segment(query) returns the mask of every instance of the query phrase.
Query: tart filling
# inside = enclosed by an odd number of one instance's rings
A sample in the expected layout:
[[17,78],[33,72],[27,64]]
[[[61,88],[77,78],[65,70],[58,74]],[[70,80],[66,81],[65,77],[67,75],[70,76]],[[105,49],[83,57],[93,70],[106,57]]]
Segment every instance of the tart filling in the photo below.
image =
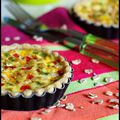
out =
[[7,93],[8,93],[12,96],[17,96],[22,93],[23,96],[28,97],[32,96],[33,92],[34,93],[39,96],[40,94],[41,96],[44,92],[48,92],[50,93],[54,92],[54,88],[62,88],[62,84],[65,83],[67,83],[69,79],[71,76],[71,70],[72,70],[67,61],[61,56],[57,53],[50,51],[45,48],[39,45],[21,44],[23,45],[16,44],[12,44],[14,45],[6,46],[2,46],[2,51],[1,55],[2,59],[1,68],[1,81],[2,95],[4,95]]
[[85,20],[89,22],[89,23],[93,23],[97,25],[101,25],[109,27],[111,26],[116,27],[118,28],[119,26],[119,0],[91,0],[87,1],[89,0],[85,1],[84,0],[81,2],[76,4],[73,9],[74,9],[74,11],[77,15],[78,16],[79,16],[81,20]]

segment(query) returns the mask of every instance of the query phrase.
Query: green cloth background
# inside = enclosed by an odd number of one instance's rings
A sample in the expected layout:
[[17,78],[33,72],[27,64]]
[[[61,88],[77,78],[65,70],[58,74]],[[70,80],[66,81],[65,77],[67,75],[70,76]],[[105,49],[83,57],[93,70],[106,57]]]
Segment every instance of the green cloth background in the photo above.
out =
[[25,4],[38,5],[39,5],[42,4],[40,5],[47,4],[57,2],[60,0],[16,0],[14,1],[19,2]]

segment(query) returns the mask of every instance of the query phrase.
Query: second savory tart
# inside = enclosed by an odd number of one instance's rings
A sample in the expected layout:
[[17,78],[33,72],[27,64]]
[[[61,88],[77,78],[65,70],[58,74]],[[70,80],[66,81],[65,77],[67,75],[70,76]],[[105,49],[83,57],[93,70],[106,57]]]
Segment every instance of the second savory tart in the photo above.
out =
[[110,40],[108,39],[112,39],[119,38],[119,0],[80,0],[80,2],[76,3],[72,8],[70,11],[70,15],[71,17],[74,21],[75,22],[87,32],[91,33],[99,37],[100,37]]
[[89,1],[84,2],[86,1],[83,1],[79,3],[78,3],[74,6],[74,10],[77,15],[81,18],[89,22],[91,22],[95,24],[100,24],[106,26],[114,26],[118,27],[119,25],[119,0],[87,0]]

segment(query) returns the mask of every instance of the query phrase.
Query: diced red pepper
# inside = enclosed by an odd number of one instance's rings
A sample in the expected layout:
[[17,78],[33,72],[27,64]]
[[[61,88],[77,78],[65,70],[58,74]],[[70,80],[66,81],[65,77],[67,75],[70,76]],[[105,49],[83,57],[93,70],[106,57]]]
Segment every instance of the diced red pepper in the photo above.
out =
[[57,64],[57,61],[55,61],[52,63]]
[[60,63],[62,61],[59,59],[58,58],[56,62]]
[[34,76],[30,74],[28,74],[26,78],[28,79],[32,79]]
[[63,75],[63,70],[59,70],[58,73],[59,75]]
[[4,70],[5,69],[9,68],[9,66],[4,66]]
[[1,86],[4,86],[4,83],[1,83]]
[[16,53],[12,55],[16,58],[19,58],[19,55]]
[[62,62],[60,61],[62,60],[58,59],[52,63],[56,64]]
[[9,68],[13,69],[17,67],[15,66],[9,66]]
[[20,68],[23,70],[29,70],[33,67],[24,67]]
[[17,67],[15,66],[4,66],[4,69],[10,68],[13,69]]
[[23,91],[27,89],[31,89],[32,88],[28,85],[25,85],[21,86],[20,90]]
[[31,59],[31,57],[27,56],[26,59],[27,64]]

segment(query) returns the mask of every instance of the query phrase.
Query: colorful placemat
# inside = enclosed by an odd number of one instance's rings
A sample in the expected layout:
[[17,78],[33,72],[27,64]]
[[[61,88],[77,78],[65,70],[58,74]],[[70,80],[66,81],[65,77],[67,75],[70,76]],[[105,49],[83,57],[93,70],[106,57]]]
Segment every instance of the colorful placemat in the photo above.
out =
[[[63,119],[70,120],[95,120],[101,118],[104,120],[107,120],[103,118],[105,117],[114,114],[118,114],[118,110],[115,110],[107,107],[108,103],[107,100],[111,98],[115,98],[115,96],[111,96],[109,97],[104,95],[104,92],[109,90],[113,92],[114,93],[118,92],[118,79],[119,81],[118,71],[114,70],[113,68],[102,63],[96,64],[91,62],[91,58],[83,55],[77,52],[67,48],[66,47],[56,43],[52,43],[47,41],[48,40],[39,41],[39,42],[34,40],[28,36],[24,34],[12,26],[7,25],[2,27],[2,45],[9,45],[15,43],[24,44],[22,43],[38,44],[44,46],[45,46],[50,49],[58,52],[63,56],[70,62],[75,59],[79,59],[81,60],[81,64],[77,65],[71,65],[74,70],[72,82],[70,84],[65,94],[68,95],[68,99],[64,103],[70,102],[75,103],[73,104],[77,107],[75,112],[68,111],[64,109],[60,108],[56,108],[52,110],[49,114],[45,115],[38,114],[38,111],[41,111],[39,110],[26,112],[13,111],[7,110],[2,110],[2,120],[28,120],[32,117],[40,117],[44,120],[65,120]],[[85,34],[85,31],[76,25],[70,18],[68,14],[68,11],[64,8],[57,8],[39,18],[40,20],[50,27],[60,27],[64,25],[65,25],[70,29],[74,29],[80,32],[84,32]],[[89,92],[97,94],[97,95],[105,101],[102,105],[95,105],[91,104],[91,100],[86,97],[86,96]],[[98,74],[101,77],[98,81],[99,84],[103,84],[100,87],[94,86],[94,82],[91,78],[92,74],[89,75],[83,72],[86,69],[93,69],[94,73]],[[114,78],[112,83],[107,83],[103,81],[105,77],[110,77]],[[81,84],[80,85],[79,80],[85,78],[85,82]],[[20,40],[14,40],[14,36],[15,38],[16,36],[20,36]],[[5,37],[9,37],[10,39],[9,41],[5,41]],[[85,107],[82,109],[77,108],[81,105]]]

